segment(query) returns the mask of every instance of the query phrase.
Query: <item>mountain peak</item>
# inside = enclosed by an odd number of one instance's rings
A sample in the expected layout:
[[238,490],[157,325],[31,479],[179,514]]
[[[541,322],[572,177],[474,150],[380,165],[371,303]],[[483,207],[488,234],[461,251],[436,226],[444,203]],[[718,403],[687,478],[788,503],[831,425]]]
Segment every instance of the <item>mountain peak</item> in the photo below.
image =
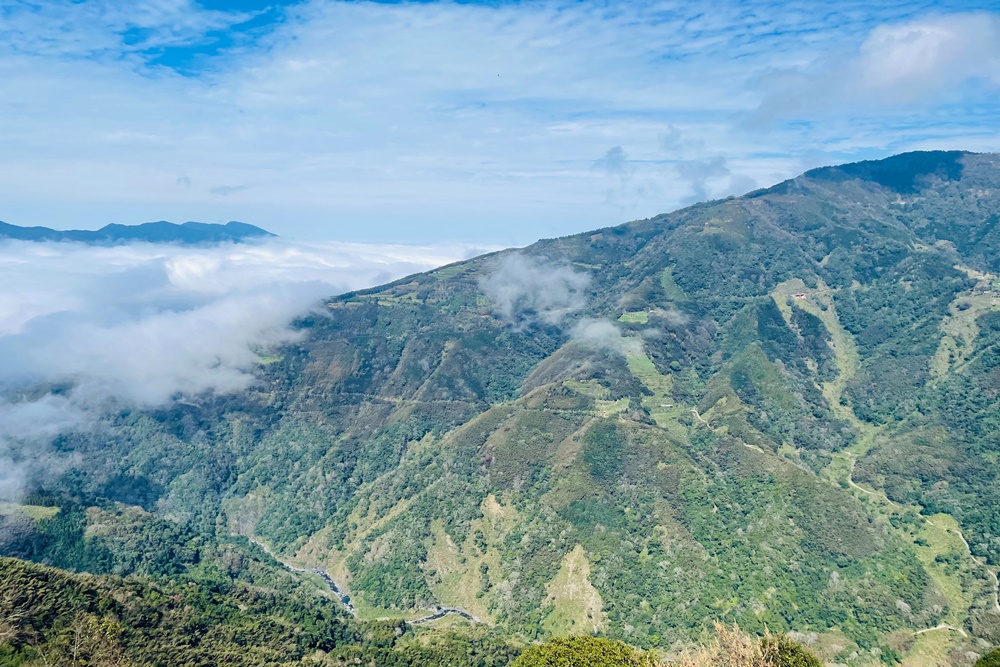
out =
[[954,151],[917,151],[899,154],[883,159],[863,161],[836,166],[821,167],[807,171],[803,177],[819,180],[839,181],[855,179],[870,181],[902,193],[912,193],[919,190],[919,185],[929,177],[935,176],[944,180],[959,180],[962,176],[964,168],[963,158],[974,153],[956,150]]

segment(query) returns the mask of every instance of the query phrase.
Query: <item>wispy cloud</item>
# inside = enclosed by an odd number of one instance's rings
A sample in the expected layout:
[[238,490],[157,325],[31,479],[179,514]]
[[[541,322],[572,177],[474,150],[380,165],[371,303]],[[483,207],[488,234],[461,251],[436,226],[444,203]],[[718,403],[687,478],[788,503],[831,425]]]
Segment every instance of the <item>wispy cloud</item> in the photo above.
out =
[[692,203],[723,195],[736,194],[743,194],[757,187],[758,183],[751,176],[734,174],[725,156],[717,155],[713,157],[701,160],[687,160],[678,162],[675,166],[679,178],[690,186],[690,194],[684,199],[684,203]]
[[41,2],[18,0],[8,0],[0,10],[0,49],[19,54],[80,57],[118,57],[122,54],[138,53],[155,47],[191,45],[204,41],[208,32],[226,29],[249,20],[254,14],[245,12],[224,12],[205,9],[190,0],[140,0],[136,2],[124,3],[113,0],[90,0],[83,2],[68,0],[48,0]]
[[979,12],[949,15],[938,14],[875,27],[858,47],[819,57],[804,66],[769,73],[759,81],[765,94],[755,118],[769,122],[782,118],[834,118],[845,113],[855,116],[876,116],[898,110],[948,106],[954,110],[956,105],[973,103],[987,94],[993,101],[1000,92],[1000,14]]
[[211,188],[210,193],[222,196],[227,196],[247,190],[249,186],[243,185],[238,185],[232,186],[226,185],[222,185]]
[[625,340],[617,326],[608,320],[589,318],[584,318],[577,322],[570,330],[571,339],[585,347],[595,350],[623,353]]
[[525,255],[521,253],[504,255],[480,282],[480,289],[496,305],[496,313],[518,328],[536,323],[559,324],[565,316],[582,308],[586,302],[585,291],[590,283],[590,275],[575,270],[566,263]]
[[621,146],[614,146],[607,151],[603,157],[595,161],[594,166],[602,170],[611,176],[627,176],[634,172],[634,166],[629,164],[627,155]]

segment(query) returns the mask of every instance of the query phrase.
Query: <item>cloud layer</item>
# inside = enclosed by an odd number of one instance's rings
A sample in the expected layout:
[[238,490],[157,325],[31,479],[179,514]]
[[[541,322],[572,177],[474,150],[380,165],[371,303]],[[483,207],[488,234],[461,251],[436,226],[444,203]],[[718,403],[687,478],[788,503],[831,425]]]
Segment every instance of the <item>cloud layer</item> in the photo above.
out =
[[[197,249],[143,244],[106,248],[79,244],[12,242],[0,243],[0,269],[5,279],[0,297],[0,499],[14,495],[48,440],[67,429],[86,427],[111,399],[138,407],[162,406],[176,400],[190,401],[207,392],[222,393],[243,389],[253,381],[253,370],[263,354],[299,338],[292,321],[311,310],[324,296],[369,286],[460,259],[475,251],[464,246],[416,247],[349,244],[305,244],[274,240],[262,243]],[[38,390],[51,384],[59,387],[58,394]]]

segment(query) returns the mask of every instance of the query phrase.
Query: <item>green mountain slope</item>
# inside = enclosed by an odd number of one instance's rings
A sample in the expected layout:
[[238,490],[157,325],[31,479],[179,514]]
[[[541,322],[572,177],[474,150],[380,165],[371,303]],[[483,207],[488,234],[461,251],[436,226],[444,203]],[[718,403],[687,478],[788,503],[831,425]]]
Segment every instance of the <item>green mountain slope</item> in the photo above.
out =
[[[246,393],[148,414],[121,412],[109,431],[68,437],[60,446],[82,453],[87,467],[39,493],[68,487],[63,503],[96,504],[98,498],[146,507],[150,518],[207,539],[239,534],[260,541],[289,562],[324,568],[349,592],[361,618],[417,617],[438,606],[455,607],[529,639],[593,631],[650,648],[697,638],[717,619],[752,630],[798,631],[827,659],[862,664],[874,656],[902,656],[910,664],[958,664],[1000,635],[995,572],[1000,562],[1000,445],[997,438],[1000,320],[995,304],[1000,259],[1000,156],[935,151],[819,170],[744,197],[700,204],[671,214],[486,256],[329,301],[322,312],[302,320],[305,338],[259,368],[260,383]],[[47,522],[71,523],[69,507],[59,517],[32,522],[4,551],[72,568]],[[109,572],[142,571],[99,529],[94,510],[77,520],[80,544],[105,544]]]
[[509,664],[520,650],[485,630],[460,633],[437,630],[417,632],[398,622],[359,623],[343,616],[332,600],[300,591],[294,582],[278,577],[240,581],[206,568],[194,578],[153,583],[141,579],[71,575],[63,571],[0,557],[0,665],[63,665],[176,667],[202,665],[286,666],[363,664],[385,666],[487,666]]

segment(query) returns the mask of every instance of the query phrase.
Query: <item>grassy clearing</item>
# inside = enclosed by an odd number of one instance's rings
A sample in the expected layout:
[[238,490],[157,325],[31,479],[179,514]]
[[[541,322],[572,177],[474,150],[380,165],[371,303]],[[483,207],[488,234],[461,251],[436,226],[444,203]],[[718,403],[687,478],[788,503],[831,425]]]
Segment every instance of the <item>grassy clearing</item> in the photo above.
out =
[[552,468],[556,470],[570,468],[575,461],[583,445],[583,437],[586,431],[594,424],[595,420],[591,419],[586,421],[578,430],[571,434],[560,443],[556,450]]
[[953,631],[946,629],[941,629],[920,634],[915,643],[904,656],[901,667],[949,667],[953,664],[949,658],[949,654],[954,645]]
[[624,398],[616,401],[611,401],[599,400],[595,402],[595,413],[601,417],[610,417],[625,412],[629,406],[629,400]]
[[665,293],[666,298],[671,301],[684,301],[688,298],[684,291],[676,282],[672,274],[672,267],[667,267],[661,274],[661,286]]
[[978,287],[973,294],[962,294],[955,298],[949,307],[949,314],[941,323],[940,327],[943,335],[931,364],[932,377],[939,378],[953,371],[959,369],[971,360],[975,347],[975,340],[979,334],[979,328],[976,321],[980,315],[997,307],[997,294],[991,290],[981,293]]
[[635,337],[625,338],[625,354],[628,367],[633,376],[645,385],[655,396],[646,398],[650,401],[667,402],[673,387],[673,380],[670,376],[660,374],[653,363],[645,353],[640,339]]
[[611,391],[595,380],[579,380],[571,379],[563,382],[564,386],[582,395],[588,396],[597,399],[607,399]]
[[564,557],[559,572],[546,587],[547,596],[543,606],[553,607],[543,621],[543,627],[554,636],[564,636],[594,633],[606,627],[606,616],[602,611],[603,601],[598,591],[589,581],[590,565],[582,546],[578,545]]
[[[816,289],[809,289],[801,279],[793,279],[778,285],[772,293],[772,297],[788,323],[791,327],[791,303],[821,320],[831,337],[831,347],[835,355],[835,361],[838,371],[836,379],[822,384],[821,390],[832,411],[836,417],[847,420],[860,429],[867,425],[859,421],[850,406],[842,404],[842,398],[848,382],[856,375],[860,360],[857,347],[853,339],[840,323],[832,298],[832,290],[820,280]],[[803,298],[795,298],[795,294],[803,294]]]
[[966,618],[974,598],[974,591],[968,591],[962,583],[963,574],[973,580],[978,580],[976,572],[970,572],[970,562],[966,555],[964,545],[956,534],[952,531],[958,528],[957,522],[952,516],[945,514],[938,514],[922,520],[915,539],[914,547],[918,557],[937,586],[949,601],[950,610],[943,622],[960,627]]
[[636,337],[625,338],[624,350],[628,367],[633,376],[641,382],[651,391],[652,395],[643,398],[643,404],[657,425],[671,432],[677,437],[687,437],[686,429],[678,420],[689,413],[690,408],[678,403],[672,398],[673,386],[673,376],[660,374],[654,364],[645,353],[640,339]]
[[462,263],[461,263],[443,267],[432,272],[431,275],[438,280],[446,280],[462,274],[469,270],[470,264]]
[[362,621],[389,620],[401,619],[406,620],[415,620],[428,615],[429,610],[393,610],[375,606],[369,604],[360,597],[352,597],[351,600],[354,605],[357,612],[357,618]]
[[[447,535],[441,521],[432,521],[431,536],[427,539],[428,553],[424,568],[429,587],[442,606],[462,609],[488,624],[493,624],[494,620],[488,609],[487,600],[494,582],[492,578],[501,571],[500,553],[497,547],[501,545],[517,522],[518,514],[514,507],[501,505],[493,494],[488,494],[480,505],[481,517],[471,521],[469,536],[459,546]],[[438,619],[434,625],[467,621]]]
[[860,356],[853,338],[841,325],[832,297],[832,290],[820,280],[815,289],[809,289],[801,279],[792,279],[777,286],[771,295],[787,324],[791,327],[791,308],[797,307],[817,317],[825,326],[831,337],[830,346],[834,354],[834,361],[838,372],[833,380],[821,384],[820,389],[833,415],[850,423],[860,435],[851,446],[833,454],[831,463],[823,472],[823,476],[837,484],[847,483],[852,486],[851,477],[855,461],[867,454],[874,446],[880,430],[872,425],[859,419],[851,407],[842,400],[848,382],[856,375],[860,362]]
[[280,355],[265,355],[258,358],[257,363],[264,366],[276,363],[282,361],[284,357]]
[[622,314],[617,320],[623,323],[644,324],[648,323],[648,311],[636,311],[634,312],[627,312]]
[[381,292],[370,294],[358,294],[353,297],[356,302],[375,301],[384,306],[414,304],[419,302],[418,296],[415,291],[410,291],[399,293]]
[[[431,536],[427,539],[428,553],[424,568],[429,587],[442,606],[460,608],[488,622],[492,621],[483,596],[476,597],[482,590],[482,576],[479,569],[483,565],[496,569],[499,565],[499,553],[488,548],[486,553],[479,553],[472,544],[472,540],[466,540],[460,548],[446,533],[440,520],[434,520],[431,525]],[[480,520],[473,530],[482,529]]]
[[16,514],[22,514],[36,521],[52,518],[58,514],[60,510],[58,507],[52,507],[32,505],[23,505],[15,503],[0,502],[0,516],[4,516]]

